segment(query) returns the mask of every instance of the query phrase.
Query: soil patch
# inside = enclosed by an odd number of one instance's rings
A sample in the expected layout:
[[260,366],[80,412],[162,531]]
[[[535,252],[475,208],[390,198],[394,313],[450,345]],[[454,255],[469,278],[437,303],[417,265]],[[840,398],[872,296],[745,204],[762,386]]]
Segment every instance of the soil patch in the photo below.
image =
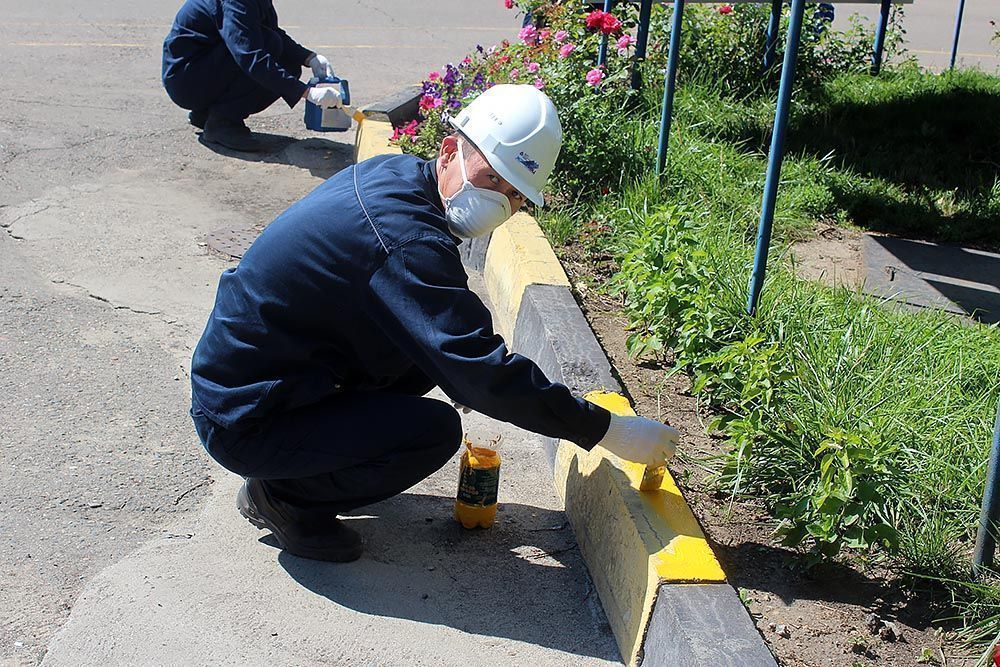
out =
[[862,250],[862,233],[836,226],[821,224],[814,229],[815,235],[793,245],[791,251],[796,273],[800,278],[817,281],[833,286],[861,287],[865,277]]
[[[581,246],[570,245],[556,249],[573,285],[576,297],[639,414],[662,419],[681,430],[683,446],[670,467],[721,562],[730,582],[737,588],[761,634],[782,665],[790,667],[852,667],[866,665],[916,665],[921,664],[972,665],[974,660],[957,654],[958,650],[945,644],[934,620],[943,615],[934,593],[914,594],[888,573],[846,562],[819,566],[808,572],[795,568],[795,552],[777,545],[771,538],[775,523],[761,504],[734,499],[714,491],[711,480],[712,461],[725,453],[724,442],[706,434],[705,425],[712,417],[689,391],[690,381],[684,373],[669,375],[670,360],[635,360],[626,353],[627,321],[616,298],[593,286],[606,284],[616,268],[610,256],[590,254]],[[831,259],[851,254],[820,253],[821,242],[809,242],[808,251],[819,266],[821,256]],[[825,239],[826,247],[843,246],[853,233],[839,229],[843,233]],[[818,272],[829,276],[846,275],[847,270]]]

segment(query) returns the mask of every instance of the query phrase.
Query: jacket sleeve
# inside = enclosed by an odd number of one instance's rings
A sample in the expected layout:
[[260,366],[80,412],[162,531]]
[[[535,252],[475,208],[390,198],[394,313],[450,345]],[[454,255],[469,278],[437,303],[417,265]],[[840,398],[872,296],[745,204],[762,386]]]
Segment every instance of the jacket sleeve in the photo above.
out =
[[272,53],[277,44],[269,48],[268,41],[284,41],[282,35],[264,26],[264,18],[259,7],[253,2],[246,2],[238,0],[221,0],[223,14],[221,34],[227,47],[241,69],[262,86],[281,96],[291,107],[301,98],[307,87],[297,76],[283,68]]
[[606,433],[611,415],[602,408],[576,397],[563,385],[549,381],[535,363],[521,355],[509,353],[502,338],[493,331],[490,313],[482,302],[467,286],[467,278],[455,248],[440,238],[411,241],[392,250],[370,280],[370,313],[389,338],[455,401],[495,418],[547,436],[570,440],[587,449],[592,448]]
[[284,47],[284,53],[289,54],[289,58],[294,58],[295,62],[305,65],[306,58],[313,52],[298,43],[282,29],[279,26],[276,31],[282,39]]

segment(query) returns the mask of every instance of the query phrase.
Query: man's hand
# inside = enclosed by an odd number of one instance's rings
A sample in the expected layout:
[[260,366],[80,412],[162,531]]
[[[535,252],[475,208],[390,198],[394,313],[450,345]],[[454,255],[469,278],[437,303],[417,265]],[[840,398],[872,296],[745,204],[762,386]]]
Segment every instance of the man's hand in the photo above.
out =
[[314,75],[315,76],[321,79],[334,76],[334,72],[331,64],[326,57],[318,54],[313,54],[311,58],[308,60],[307,65],[311,68]]
[[464,414],[468,414],[471,412],[471,408],[463,405],[455,401],[452,401],[454,408]]
[[612,414],[607,434],[597,444],[624,459],[652,466],[662,465],[665,461],[673,456],[679,439],[679,432],[674,428],[641,416],[623,416]]
[[307,100],[323,108],[336,108],[342,106],[341,94],[339,88],[331,84],[312,86],[306,90],[305,96]]

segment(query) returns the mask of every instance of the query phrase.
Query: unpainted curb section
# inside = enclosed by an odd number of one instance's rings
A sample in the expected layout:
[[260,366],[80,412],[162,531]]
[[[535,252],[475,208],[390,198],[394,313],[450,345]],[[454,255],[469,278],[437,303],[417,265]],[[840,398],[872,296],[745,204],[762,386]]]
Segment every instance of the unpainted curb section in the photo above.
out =
[[[550,440],[547,445],[556,485],[623,658],[630,665],[683,667],[693,666],[774,667],[776,663],[723,572],[695,518],[669,473],[658,491],[638,491],[643,467],[620,459],[598,446],[589,453],[569,442]],[[611,371],[611,366],[573,296],[566,275],[534,218],[521,212],[494,232],[491,238],[461,245],[467,265],[482,271],[497,321],[497,329],[516,351],[534,360],[547,376],[617,413],[634,414]],[[366,111],[367,117],[357,132],[356,160],[400,150],[388,144],[392,124]]]

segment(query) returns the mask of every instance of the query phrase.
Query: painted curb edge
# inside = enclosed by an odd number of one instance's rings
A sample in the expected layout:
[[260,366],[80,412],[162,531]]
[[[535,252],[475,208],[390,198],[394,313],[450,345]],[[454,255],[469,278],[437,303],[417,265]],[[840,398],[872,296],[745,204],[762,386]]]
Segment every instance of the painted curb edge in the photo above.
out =
[[[569,442],[545,439],[557,489],[625,662],[634,665],[730,665],[734,667],[775,666],[775,661],[734,590],[728,583],[697,521],[669,473],[658,491],[640,492],[641,466],[623,461],[600,448],[587,452]],[[487,238],[461,244],[461,252],[467,267],[482,271],[497,319],[497,328],[514,350],[534,360],[549,378],[565,384],[579,395],[600,388],[621,411],[634,414],[622,395],[608,360],[572,294],[566,274],[533,217],[521,212]],[[389,144],[393,117],[397,123],[408,118],[400,108],[416,108],[418,92],[394,96],[398,107],[367,108],[356,138],[356,162],[378,154],[402,152]]]

